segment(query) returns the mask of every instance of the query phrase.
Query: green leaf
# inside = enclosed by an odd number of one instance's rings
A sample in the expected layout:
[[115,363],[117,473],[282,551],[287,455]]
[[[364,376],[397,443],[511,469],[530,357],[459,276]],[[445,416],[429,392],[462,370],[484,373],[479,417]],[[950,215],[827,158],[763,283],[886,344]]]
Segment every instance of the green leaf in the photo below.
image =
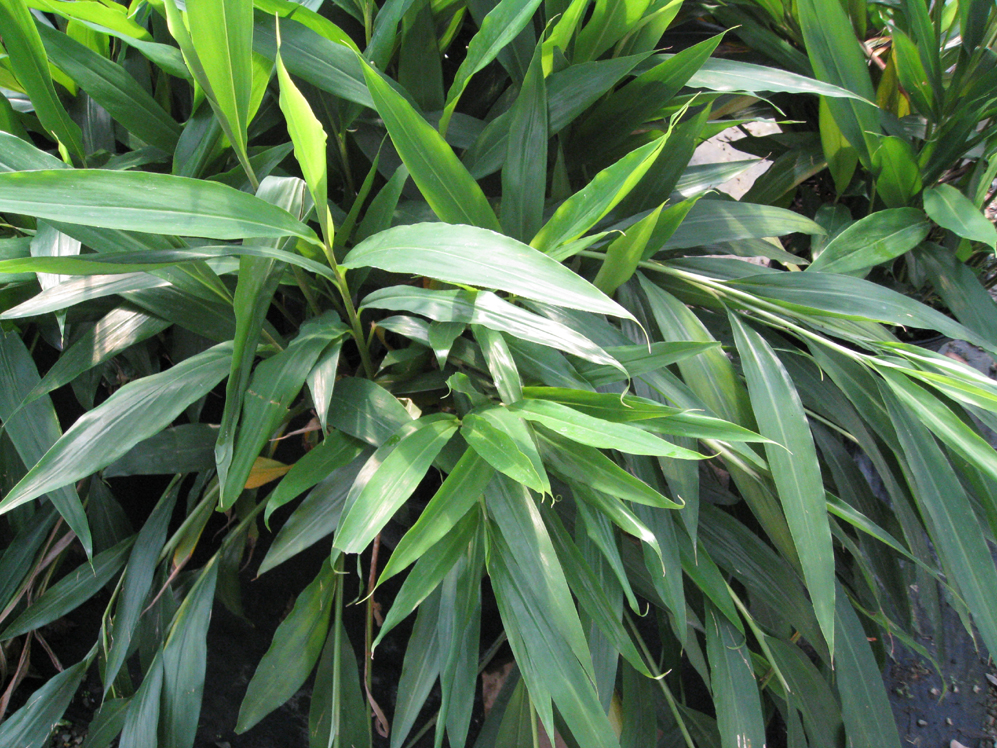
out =
[[81,130],[72,120],[62,105],[54,88],[45,51],[35,22],[24,0],[1,0],[0,5],[0,25],[4,30],[4,47],[18,80],[24,88],[43,127],[55,136],[62,145],[78,160],[84,161],[84,152]]
[[363,300],[362,307],[410,311],[443,322],[463,322],[482,326],[539,344],[567,352],[593,362],[623,369],[610,355],[575,330],[517,307],[489,292],[447,291],[435,291],[406,286],[384,288],[369,295]]
[[599,151],[603,151],[621,143],[639,127],[661,110],[690,79],[713,53],[723,38],[723,33],[692,46],[658,64],[635,78],[603,101],[587,117],[579,135],[580,141],[591,145],[598,144]]
[[800,646],[787,643],[781,640],[768,638],[768,647],[773,656],[774,664],[784,676],[791,690],[788,700],[790,704],[801,711],[809,739],[816,748],[833,748],[837,745],[839,732],[842,728],[841,708],[827,681]]
[[541,433],[541,449],[544,460],[550,470],[568,480],[581,483],[591,489],[625,500],[663,509],[679,509],[684,505],[676,503],[628,472],[594,448],[581,445],[549,432]]
[[383,119],[393,144],[414,181],[433,210],[442,222],[465,224],[500,231],[500,225],[483,192],[438,132],[416,112],[408,102],[389,85],[379,72],[364,63],[363,72],[377,111]]
[[311,319],[303,325],[298,335],[285,350],[261,363],[256,369],[246,388],[230,464],[222,478],[219,505],[224,509],[232,505],[244,488],[254,461],[287,413],[302,387],[308,374],[325,348],[343,335],[347,330],[332,312]]
[[969,199],[951,185],[941,184],[924,190],[924,208],[929,217],[941,227],[950,230],[958,236],[975,241],[980,241],[997,250],[997,229]]
[[88,731],[85,741],[80,748],[107,748],[119,734],[123,728],[126,712],[131,699],[123,698],[107,698],[101,705],[88,726]]
[[296,498],[300,494],[314,486],[335,471],[353,461],[363,450],[363,444],[338,430],[326,435],[323,441],[298,460],[269,496],[264,516],[268,525],[273,511]]
[[826,99],[827,106],[848,142],[857,150],[864,164],[871,165],[871,140],[880,130],[876,109],[868,102],[876,101],[865,58],[842,4],[828,4],[815,0],[799,0],[799,19],[808,55],[818,80],[852,91],[859,99]]
[[768,299],[776,300],[788,309],[804,314],[815,313],[831,317],[860,320],[872,320],[895,325],[936,330],[953,338],[966,340],[989,349],[993,344],[940,312],[884,286],[857,278],[838,274],[805,272],[801,273],[774,273],[750,276],[730,281],[730,285]]
[[713,608],[709,605],[705,622],[708,660],[710,664],[712,687],[723,748],[742,748],[765,745],[765,725],[762,717],[761,702],[753,670],[751,654],[743,637],[731,624]]
[[379,585],[417,560],[434,544],[448,534],[455,524],[471,510],[494,475],[494,469],[474,449],[467,449],[420,515],[416,522],[401,539],[391,555],[380,576]]
[[[303,684],[319,659],[329,626],[329,614],[337,584],[336,573],[331,564],[325,563],[312,582],[299,594],[291,611],[278,626],[269,649],[258,665],[241,705],[235,731],[240,734],[250,729],[268,714],[293,696]],[[290,652],[294,652],[294,657],[288,658]]]
[[485,495],[491,521],[489,565],[491,581],[513,653],[521,669],[548,734],[555,732],[550,704],[551,697],[580,748],[605,748],[618,743],[599,701],[595,688],[589,652],[564,574],[537,508],[526,490],[500,476]]
[[800,397],[786,369],[770,345],[755,331],[731,313],[730,318],[760,433],[777,443],[765,445],[765,451],[811,594],[816,614],[829,648],[833,653],[834,629],[834,557],[824,489],[814,443]]
[[355,653],[341,622],[333,623],[319,662],[312,691],[309,715],[309,748],[327,748],[339,735],[343,745],[368,748],[371,743],[369,708],[362,693]]
[[[361,65],[351,41],[349,45],[332,40],[303,24],[290,19],[291,14],[296,19],[308,9],[296,3],[288,2],[280,12],[281,18],[289,18],[281,27],[281,55],[288,72],[326,92],[362,106],[373,107],[373,101],[365,83]],[[270,59],[275,59],[277,46],[275,22],[275,13],[258,14],[254,32],[254,50]],[[378,13],[378,21],[383,13]]]
[[927,241],[914,252],[918,262],[922,263],[927,276],[946,306],[962,324],[987,339],[997,340],[997,307],[974,270],[958,259],[949,250]]
[[607,249],[605,258],[592,284],[608,295],[612,295],[618,287],[631,278],[639,263],[644,257],[645,250],[653,234],[664,205],[664,203],[628,229],[623,235],[611,242]]
[[200,571],[196,581],[173,619],[169,635],[163,647],[163,681],[161,711],[162,715],[160,741],[160,748],[193,748],[201,708],[207,653],[207,633],[218,574],[217,555]]
[[522,380],[505,337],[500,333],[481,326],[471,326],[474,336],[479,345],[493,379],[497,391],[503,402],[508,403],[514,402],[522,398]]
[[522,401],[511,406],[508,410],[524,419],[537,422],[570,440],[602,449],[614,449],[630,454],[652,455],[674,459],[705,459],[704,455],[677,446],[638,428],[594,417],[557,402],[546,400],[533,399]]
[[118,307],[110,312],[88,329],[68,347],[27,396],[26,400],[31,401],[69,383],[82,373],[97,366],[131,346],[157,334],[169,326],[169,322],[142,312],[124,307]]
[[247,152],[247,133],[250,117],[250,101],[252,97],[253,0],[195,0],[187,5],[187,19],[191,43],[198,59],[195,75],[203,87],[233,146],[241,155]]
[[931,536],[943,561],[952,569],[950,582],[960,590],[987,647],[997,646],[997,615],[989,591],[997,587],[997,573],[972,506],[951,464],[930,433],[910,411],[910,406],[904,407],[887,389],[883,394],[906,458],[905,471],[912,486],[915,500],[928,519],[933,530]]
[[90,659],[86,659],[57,674],[32,694],[25,705],[8,717],[0,727],[0,740],[2,744],[19,748],[42,748],[48,743],[52,727],[62,718],[88,669]]
[[877,211],[850,225],[832,239],[807,269],[807,272],[850,273],[859,272],[897,257],[914,248],[924,240],[931,228],[923,213],[915,208],[897,208]]
[[[54,405],[48,396],[29,399],[29,393],[39,389],[39,378],[31,354],[17,333],[0,331],[0,421],[25,467],[35,466],[62,435]],[[92,540],[85,513],[75,487],[69,484],[47,490],[53,504],[79,538],[89,556],[92,552]]]
[[391,272],[421,275],[455,284],[470,285],[501,290],[529,299],[552,302],[562,306],[633,319],[629,313],[579,276],[541,252],[513,239],[491,231],[470,226],[451,226],[435,223],[424,223],[393,228],[370,237],[349,252],[343,262],[345,268],[375,267]]
[[287,560],[335,531],[341,517],[350,487],[372,450],[364,450],[358,458],[344,466],[334,470],[318,483],[284,523],[262,562],[258,573],[262,574]]
[[419,419],[403,426],[380,448],[369,459],[357,477],[346,500],[347,509],[337,529],[333,545],[343,552],[361,552],[415,489],[436,457],[458,428],[458,421],[449,414],[441,413]]
[[[858,93],[843,87],[773,67],[749,63],[738,60],[719,58],[711,58],[706,60],[690,79],[687,85],[692,88],[705,88],[710,90],[737,93],[789,93],[812,94],[834,98],[848,98],[865,101]],[[652,59],[666,59],[672,55],[659,55]]]
[[527,242],[535,236],[543,222],[543,212],[547,181],[548,139],[548,105],[546,83],[543,75],[540,46],[531,61],[519,93],[509,112],[508,147],[502,173],[502,190],[501,219],[503,230],[512,238]]
[[402,747],[440,673],[441,657],[438,634],[440,593],[437,589],[421,606],[410,636],[403,663],[401,676],[398,683],[398,698],[396,702],[390,748]]
[[595,8],[577,38],[574,52],[579,61],[595,59],[635,28],[644,19],[651,0],[630,0],[623,2],[614,2],[610,0],[596,0]]
[[61,579],[36,600],[7,627],[0,636],[0,640],[5,641],[41,627],[71,612],[102,589],[125,563],[135,538],[129,537],[111,548],[96,555],[91,562],[85,562]]
[[492,421],[471,412],[462,419],[461,434],[473,450],[483,458],[496,470],[540,493],[549,492],[549,485],[544,483],[530,459],[518,449],[514,439]]
[[167,475],[205,471],[215,467],[213,449],[218,433],[217,426],[198,423],[181,425],[166,429],[134,446],[124,455],[105,468],[102,473],[105,478],[135,475]]
[[669,250],[709,245],[720,242],[730,242],[742,239],[781,236],[796,232],[817,235],[823,234],[824,230],[819,225],[797,213],[772,206],[716,200],[702,199],[695,204],[682,222],[660,249]]
[[94,52],[68,35],[42,24],[38,29],[53,63],[64,71],[116,120],[130,132],[148,144],[171,154],[175,148],[182,129],[157,102],[123,67]]
[[438,541],[431,546],[422,554],[396,595],[372,647],[376,647],[384,637],[422,603],[455,567],[463,555],[467,553],[468,545],[477,534],[480,523],[480,514],[476,512],[468,512]]
[[190,404],[211,391],[228,372],[232,347],[224,343],[188,359],[161,373],[145,377],[125,385],[99,406],[80,417],[0,503],[0,511],[7,511],[54,489],[68,485],[106,466],[126,453],[132,446],[164,429]]
[[326,132],[314,114],[308,102],[292,80],[285,67],[280,52],[280,30],[277,26],[278,48],[276,58],[277,75],[280,85],[279,105],[285,116],[289,134],[294,145],[295,156],[312,196],[318,220],[323,229],[327,242],[333,242],[332,220],[327,207],[327,191]]
[[112,685],[126,659],[134,633],[153,583],[153,577],[166,536],[179,490],[179,482],[176,481],[168,488],[139,532],[129,557],[127,566],[122,579],[120,595],[110,633],[111,645],[107,653],[102,682]]
[[141,684],[128,704],[118,748],[141,748],[158,745],[158,729],[164,672],[161,652],[157,652],[155,657],[146,672]]
[[892,136],[882,138],[872,155],[872,164],[876,179],[876,190],[888,208],[897,209],[908,205],[912,199],[922,189],[922,179],[916,156],[910,143],[898,137]]
[[586,187],[575,193],[561,204],[549,220],[531,241],[531,246],[544,252],[548,252],[581,237],[617,205],[634,188],[655,162],[668,140],[667,134],[629,153],[612,165],[599,172]]
[[[608,352],[620,361],[631,377],[637,377],[670,365],[687,358],[694,357],[705,351],[719,346],[719,342],[689,342],[685,341],[671,342],[656,341],[648,345],[614,346],[607,348]],[[578,362],[577,367],[578,373],[594,386],[598,386],[624,380],[619,371],[614,368],[590,364],[586,362]]]
[[838,645],[835,657],[837,686],[847,738],[854,745],[880,745],[886,748],[900,748],[901,744],[894,719],[888,718],[892,713],[880,670],[868,641],[866,633],[844,591],[840,588],[836,597],[836,628],[838,632]]
[[851,145],[842,132],[832,113],[826,98],[822,96],[819,101],[818,116],[818,126],[823,152],[837,192],[840,196],[848,187],[857,167],[859,158],[857,149]]
[[530,21],[541,0],[500,0],[482,21],[479,31],[474,35],[468,44],[466,54],[461,62],[449,91],[440,124],[440,132],[445,133],[451,116],[471,77],[496,58],[499,52],[511,42]]
[[126,171],[76,169],[53,171],[30,171],[0,174],[0,210],[89,226],[174,235],[201,236],[219,239],[296,236],[314,241],[315,233],[286,212],[255,197],[218,183],[169,175]]

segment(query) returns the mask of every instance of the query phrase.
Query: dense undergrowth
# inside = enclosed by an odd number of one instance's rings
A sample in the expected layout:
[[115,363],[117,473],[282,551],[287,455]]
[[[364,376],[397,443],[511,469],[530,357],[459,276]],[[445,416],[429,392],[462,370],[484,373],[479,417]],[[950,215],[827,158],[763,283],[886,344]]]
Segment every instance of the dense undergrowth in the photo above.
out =
[[[574,746],[763,746],[900,746],[881,679],[884,633],[915,648],[947,599],[990,651],[997,651],[997,578],[990,547],[997,529],[997,456],[982,434],[997,425],[997,384],[965,365],[915,344],[926,335],[957,337],[997,354],[997,311],[987,291],[997,233],[984,216],[996,174],[997,9],[985,0],[789,1],[575,0],[189,0],[0,0],[0,212],[0,397],[3,535],[0,596],[4,712],[34,658],[47,657],[44,627],[106,589],[102,633],[87,656],[50,679],[0,725],[0,746],[41,747],[89,668],[98,667],[104,695],[86,746],[190,748],[194,744],[205,672],[205,635],[215,601],[239,611],[239,569],[261,534],[272,534],[261,574],[319,543],[329,562],[301,587],[243,699],[237,730],[248,731],[311,678],[311,746],[405,745],[430,690],[440,689],[435,745],[535,746],[540,726]],[[696,145],[718,132],[760,119],[782,123],[777,135],[741,139],[737,147],[775,162],[740,202],[714,190],[747,163],[689,164]],[[519,671],[478,735],[468,736],[479,668],[506,638]],[[415,614],[395,704],[377,704],[370,692],[370,651]],[[376,589],[367,589],[365,641],[350,641],[343,624],[346,579],[405,579],[375,626]],[[173,476],[133,535],[115,477]],[[498,641],[481,641],[482,595],[494,596],[504,630]],[[866,455],[885,487],[875,495],[853,458]],[[394,548],[380,548],[388,523],[403,530]],[[229,519],[222,534],[203,531],[218,511]],[[279,449],[293,433],[307,447]],[[921,589],[917,615],[907,590]]]

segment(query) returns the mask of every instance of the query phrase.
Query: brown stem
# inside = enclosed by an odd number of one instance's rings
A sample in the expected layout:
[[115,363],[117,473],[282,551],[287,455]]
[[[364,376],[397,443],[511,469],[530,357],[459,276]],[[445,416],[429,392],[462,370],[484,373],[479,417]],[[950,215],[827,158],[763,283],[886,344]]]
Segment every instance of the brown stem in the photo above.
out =
[[390,729],[386,716],[373,697],[371,689],[372,681],[371,663],[372,658],[373,622],[375,603],[373,590],[377,580],[378,559],[381,542],[381,536],[378,532],[373,541],[368,582],[368,596],[366,604],[364,668],[364,683],[367,699],[375,714],[377,731],[383,737],[388,737]]
[[30,647],[34,632],[28,632],[22,649],[17,668],[11,680],[0,699],[0,720],[3,720],[13,693],[26,674],[28,669],[30,651]]

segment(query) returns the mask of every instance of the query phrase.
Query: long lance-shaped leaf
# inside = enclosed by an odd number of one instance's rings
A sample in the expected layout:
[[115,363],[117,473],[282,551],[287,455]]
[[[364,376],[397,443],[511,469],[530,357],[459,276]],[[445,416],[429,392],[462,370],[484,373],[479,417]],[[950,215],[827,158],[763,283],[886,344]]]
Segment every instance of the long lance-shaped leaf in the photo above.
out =
[[421,557],[424,552],[448,533],[459,520],[471,510],[494,475],[494,469],[473,450],[468,449],[463,455],[424,510],[417,521],[399,542],[381,573],[378,585],[393,576]]
[[75,169],[71,170],[33,171],[0,174],[0,211],[29,215],[41,218],[106,228],[223,239],[296,236],[317,242],[314,232],[285,211],[248,194],[219,183],[161,174],[126,171]]
[[305,379],[324,349],[347,331],[332,313],[309,321],[286,350],[268,359],[259,365],[247,387],[232,458],[221,487],[219,504],[223,509],[231,506],[241,493],[249,476],[254,461],[285,415],[304,383]]
[[452,226],[436,223],[425,223],[392,228],[363,241],[346,256],[342,265],[347,268],[374,267],[391,272],[420,275],[452,283],[500,290],[526,298],[592,312],[633,319],[630,313],[582,278],[543,253],[513,239],[489,230],[466,226]]
[[931,228],[922,211],[912,208],[898,208],[878,211],[849,226],[832,239],[806,270],[810,272],[853,273],[890,260],[916,247],[927,235]]
[[415,489],[436,457],[457,430],[458,424],[455,418],[443,413],[425,417],[402,426],[394,436],[372,455],[355,481],[346,500],[347,508],[336,532],[334,546],[346,552],[361,552]]
[[875,101],[875,96],[859,41],[855,37],[851,23],[842,6],[822,3],[818,0],[800,0],[799,5],[799,17],[808,54],[818,79],[851,91],[865,100],[828,98],[825,102],[846,139],[855,148],[866,165],[871,165],[871,140],[880,130],[875,108],[868,102]]
[[501,220],[504,231],[514,238],[527,242],[535,235],[542,225],[543,212],[547,180],[548,128],[548,108],[547,89],[541,62],[541,50],[539,45],[528,69],[519,94],[509,111],[509,132],[507,153],[501,176],[502,184]]
[[784,365],[764,338],[732,314],[730,318],[760,433],[774,441],[775,445],[765,444],[765,450],[812,598],[816,614],[830,651],[834,652],[834,607],[835,585],[833,549],[824,490],[814,442],[799,395]]
[[277,25],[278,47],[276,61],[277,73],[280,84],[279,104],[287,122],[288,131],[294,145],[295,156],[312,196],[318,220],[323,229],[327,243],[333,241],[332,220],[327,207],[327,186],[326,133],[303,95],[294,83],[286,69],[280,53],[280,29]]
[[53,62],[61,68],[116,120],[143,141],[168,153],[174,151],[182,128],[123,67],[96,53],[67,34],[42,25],[39,31]]
[[997,229],[967,197],[950,185],[941,184],[924,190],[924,207],[929,217],[939,225],[954,232],[957,236],[984,243],[997,250]]
[[175,481],[161,498],[146,523],[142,526],[128,560],[128,564],[123,576],[120,596],[111,631],[111,646],[108,652],[103,681],[112,685],[126,659],[135,630],[153,582],[153,577],[179,491],[179,481]]
[[638,127],[660,110],[686,83],[715,50],[722,38],[722,34],[697,44],[660,63],[650,70],[643,73],[606,99],[587,117],[580,136],[586,144],[598,143],[600,151],[621,143]]
[[977,334],[938,311],[902,294],[881,285],[850,276],[826,273],[776,273],[753,275],[729,281],[732,286],[784,304],[790,310],[858,320],[872,320],[900,326],[911,326],[934,330],[957,339],[963,339],[990,350],[995,350],[993,342]]
[[5,512],[54,489],[66,486],[108,465],[139,442],[157,433],[171,423],[187,406],[214,388],[228,372],[231,355],[231,344],[221,344],[186,360],[164,372],[142,378],[125,385],[99,406],[80,417],[68,431],[56,442],[0,503],[0,512]]
[[644,454],[675,459],[705,459],[704,455],[685,449],[646,432],[639,428],[593,417],[556,402],[536,399],[522,401],[511,406],[508,410],[526,420],[537,422],[573,441],[604,449],[614,449],[631,454]]
[[618,743],[598,699],[593,680],[591,660],[565,579],[542,521],[531,499],[508,489],[499,489],[488,497],[491,502],[490,515],[497,515],[497,526],[490,536],[489,573],[511,646],[535,701],[538,713],[549,733],[553,732],[552,697],[580,748],[605,748]]
[[625,374],[625,369],[601,348],[584,336],[569,327],[524,310],[489,292],[435,291],[406,286],[382,288],[363,299],[363,307],[410,311],[443,322],[463,322],[482,326],[576,355],[587,360],[612,366]]
[[881,374],[894,393],[924,425],[951,448],[993,479],[997,481],[997,455],[992,446],[969,425],[939,399],[901,374],[898,369],[881,369]]
[[[272,711],[285,702],[300,688],[312,670],[323,648],[330,621],[330,610],[336,588],[336,573],[331,564],[325,563],[312,582],[298,595],[291,613],[283,620],[275,633],[270,647],[257,667],[241,705],[235,731],[240,734],[251,728]],[[293,658],[286,657],[290,651],[296,653]]]
[[316,671],[309,714],[309,748],[327,748],[339,738],[342,745],[366,748],[371,745],[371,723],[367,704],[361,689],[360,675],[354,650],[341,621],[337,619],[332,625]]
[[758,687],[754,677],[751,655],[744,639],[730,623],[712,607],[708,606],[706,625],[707,652],[710,664],[712,685],[721,737],[721,745],[725,748],[752,748],[765,745],[765,732]]
[[[687,86],[694,88],[704,88],[715,91],[759,93],[806,93],[835,98],[849,98],[865,102],[859,94],[846,88],[802,75],[771,67],[722,58],[710,58],[704,62],[697,72],[689,79]],[[661,55],[651,59],[653,61],[666,59],[671,55]]]
[[5,641],[46,625],[68,614],[102,589],[125,563],[130,549],[135,541],[134,537],[129,537],[94,557],[92,562],[84,562],[74,571],[66,575],[36,600],[0,634],[0,640]]
[[414,181],[433,210],[443,222],[473,225],[499,231],[500,225],[481,188],[471,176],[439,133],[397,92],[391,87],[378,71],[363,62],[363,73],[377,112],[383,119],[393,144]]
[[952,570],[952,581],[960,591],[974,617],[974,621],[986,646],[990,648],[997,646],[997,612],[994,608],[992,591],[997,588],[997,572],[978,521],[969,499],[950,463],[929,431],[885,385],[879,385],[906,458],[906,470],[914,489],[914,497],[934,528],[932,538],[942,558]]
[[841,711],[849,742],[853,745],[880,745],[886,748],[900,748],[901,743],[885,689],[881,673],[863,627],[843,590],[839,588],[836,607],[836,623],[840,633],[835,665],[837,683],[842,705]]
[[[283,60],[289,72],[322,90],[362,106],[372,106],[373,102],[367,88],[362,71],[362,67],[353,47],[338,43],[293,20],[288,20],[281,25],[281,52]],[[274,58],[277,46],[274,14],[258,13],[254,34],[254,51],[270,58]],[[293,9],[304,8],[297,3],[287,2]],[[385,13],[381,11],[377,15],[378,22]],[[286,11],[281,11],[281,18],[285,17]],[[294,19],[300,17],[296,9]]]
[[679,249],[707,245],[719,242],[729,242],[742,239],[778,236],[797,232],[815,235],[823,234],[824,230],[817,224],[809,219],[794,212],[773,206],[703,199],[699,201],[690,209],[689,213],[667,241],[658,247],[649,244],[648,251],[662,249]]
[[471,77],[494,59],[502,49],[510,43],[530,21],[541,0],[500,0],[485,17],[477,34],[473,37],[468,45],[466,54],[458,69],[448,95],[440,125],[440,131],[444,133],[457,104]]
[[[16,332],[5,333],[0,330],[0,421],[24,464],[29,467],[35,465],[60,437],[61,432],[55,410],[50,398],[42,397],[26,404],[29,393],[39,386],[39,377],[30,353]],[[67,485],[49,491],[52,503],[80,539],[88,555],[92,552],[91,535],[86,515],[75,487]]]
[[31,695],[26,704],[4,721],[0,729],[0,741],[5,745],[21,748],[42,748],[49,740],[53,725],[59,721],[69,705],[89,667],[90,662],[89,657],[59,673]]
[[0,5],[0,25],[3,29],[4,46],[19,81],[26,91],[42,125],[62,143],[74,157],[82,161],[84,157],[81,129],[72,120],[58,98],[52,80],[45,51],[35,22],[24,0],[1,0]]
[[246,154],[252,90],[253,0],[191,0],[187,4],[187,17],[191,42],[205,79],[202,83],[233,145],[240,154]]
[[661,153],[668,140],[666,135],[629,153],[618,161],[597,174],[588,185],[561,204],[550,219],[532,239],[531,246],[546,252],[579,238],[589,230],[621,201],[625,198],[652,166]]
[[174,617],[169,636],[163,648],[163,670],[161,738],[160,748],[192,748],[196,734],[202,699],[207,655],[207,633],[218,575],[219,563],[216,555],[200,573],[197,580]]

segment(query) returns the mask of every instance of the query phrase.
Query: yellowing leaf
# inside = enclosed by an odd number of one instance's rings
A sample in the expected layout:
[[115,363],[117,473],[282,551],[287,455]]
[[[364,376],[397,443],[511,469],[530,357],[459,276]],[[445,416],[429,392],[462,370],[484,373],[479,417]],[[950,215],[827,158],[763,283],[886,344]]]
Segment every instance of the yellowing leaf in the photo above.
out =
[[257,457],[254,462],[248,478],[245,484],[245,488],[250,489],[257,488],[275,480],[286,474],[293,466],[285,464],[269,458]]

